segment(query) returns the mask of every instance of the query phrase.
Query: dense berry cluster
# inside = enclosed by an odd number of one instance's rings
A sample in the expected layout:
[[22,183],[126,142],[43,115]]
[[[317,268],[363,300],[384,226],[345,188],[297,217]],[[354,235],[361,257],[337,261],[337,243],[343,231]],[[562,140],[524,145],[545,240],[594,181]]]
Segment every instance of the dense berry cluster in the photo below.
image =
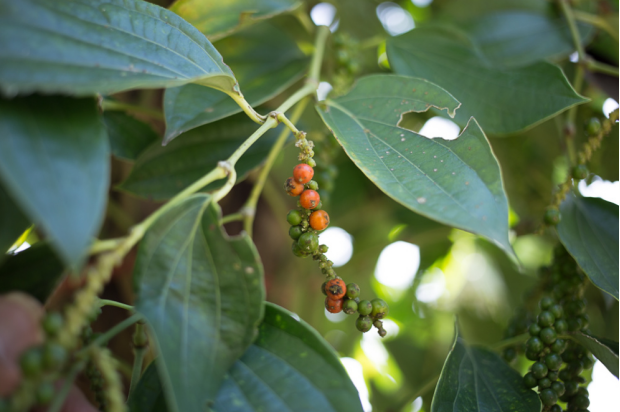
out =
[[361,66],[359,62],[360,47],[359,42],[346,33],[339,33],[334,36],[334,49],[336,66],[332,78],[332,83],[334,88],[334,92],[339,95],[345,93],[352,84],[355,78],[361,72]]
[[288,212],[287,220],[290,225],[289,236],[293,239],[292,251],[296,256],[304,258],[309,257],[318,262],[319,268],[327,278],[320,290],[326,295],[325,308],[331,313],[338,313],[343,311],[347,314],[359,313],[359,317],[356,322],[357,329],[363,332],[369,331],[373,325],[377,328],[380,336],[384,337],[386,333],[381,320],[388,314],[388,308],[387,303],[380,299],[369,300],[359,300],[360,290],[358,285],[351,283],[347,285],[335,272],[332,261],[328,260],[325,254],[328,250],[328,246],[319,244],[319,233],[326,229],[330,222],[329,214],[322,207],[321,197],[318,192],[319,186],[314,179],[313,144],[302,135],[297,144],[301,151],[299,159],[305,162],[295,166],[292,176],[285,181],[284,188],[290,196],[299,197],[298,208]]

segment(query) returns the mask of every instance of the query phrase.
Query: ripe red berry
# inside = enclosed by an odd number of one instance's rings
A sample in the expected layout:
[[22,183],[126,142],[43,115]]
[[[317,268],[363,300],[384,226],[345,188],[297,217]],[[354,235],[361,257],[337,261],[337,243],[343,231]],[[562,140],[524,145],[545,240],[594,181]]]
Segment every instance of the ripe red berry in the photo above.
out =
[[304,191],[304,187],[303,184],[296,183],[293,177],[290,177],[286,180],[285,185],[285,189],[287,193],[291,196],[298,196]]
[[320,231],[326,229],[330,223],[330,219],[328,213],[323,210],[319,210],[312,213],[309,218],[309,222],[311,227],[315,230]]
[[293,175],[296,182],[303,184],[310,182],[314,175],[314,171],[312,167],[307,164],[302,163],[296,166],[293,171]]
[[343,299],[332,299],[328,296],[325,300],[325,308],[331,313],[338,313],[342,311]]
[[320,197],[317,191],[311,190],[304,190],[300,197],[300,203],[303,208],[308,209],[314,209],[318,205],[320,201]]
[[346,292],[346,286],[345,282],[341,279],[333,279],[328,281],[325,287],[326,295],[327,293],[328,298],[335,299],[341,299],[345,296]]

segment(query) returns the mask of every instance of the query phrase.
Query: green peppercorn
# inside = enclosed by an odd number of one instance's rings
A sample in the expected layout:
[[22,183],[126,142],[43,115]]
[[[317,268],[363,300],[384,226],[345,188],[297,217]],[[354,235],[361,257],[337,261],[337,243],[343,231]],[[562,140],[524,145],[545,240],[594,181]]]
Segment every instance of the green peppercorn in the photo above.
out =
[[559,370],[562,364],[562,360],[560,356],[556,353],[551,353],[547,355],[546,355],[544,359],[547,366],[550,370]]
[[573,167],[572,172],[572,177],[577,180],[581,180],[587,178],[589,174],[589,171],[586,165],[581,164]]
[[539,396],[542,402],[545,406],[551,406],[557,403],[558,399],[558,396],[554,390],[548,388],[541,391]]
[[540,300],[539,305],[542,311],[549,309],[553,304],[554,306],[555,302],[553,298],[546,296]]
[[545,389],[551,387],[552,382],[551,381],[549,378],[546,377],[539,380],[538,381],[538,387],[541,389]]
[[569,318],[567,322],[568,329],[569,331],[574,332],[582,329],[582,320],[579,318]]
[[358,303],[358,313],[363,316],[365,316],[370,315],[373,309],[373,306],[371,302],[367,300],[363,300]]
[[568,328],[568,323],[563,319],[559,319],[555,321],[554,325],[554,329],[555,329],[557,333],[564,333]]
[[356,327],[359,331],[364,332],[364,333],[369,331],[372,327],[373,321],[369,316],[360,316],[356,321]]
[[[319,252],[322,253],[327,253],[329,248],[328,247],[327,245],[320,245],[319,248]],[[321,260],[323,260],[322,258]]]
[[584,369],[588,370],[592,368],[594,363],[592,359],[586,356],[587,357],[582,358],[581,361],[583,365]]
[[346,287],[347,293],[346,291],[346,296],[351,299],[354,299],[360,296],[360,288],[357,284],[353,283],[349,283]]
[[35,348],[31,348],[22,354],[20,358],[20,365],[23,375],[29,377],[34,377],[38,375],[42,370],[42,353],[41,348],[37,347]]
[[371,317],[375,319],[383,319],[387,314],[389,309],[387,303],[383,300],[378,298],[371,300],[372,308]]
[[316,191],[320,188],[319,187],[318,183],[314,180],[310,180],[305,186],[307,187],[305,188]]
[[559,376],[559,371],[555,370],[556,371],[551,371],[551,369],[548,373],[547,378],[549,378],[552,382],[557,380]]
[[310,232],[306,232],[301,235],[297,241],[299,249],[306,253],[311,253],[317,250],[319,246],[318,236],[314,233]]
[[292,251],[295,256],[305,258],[309,257],[311,255],[301,250],[301,248],[299,246],[297,241],[294,241],[292,245]]
[[565,381],[564,384],[565,388],[565,392],[564,395],[570,397],[576,394],[579,388],[577,382],[573,381]]
[[56,392],[55,388],[52,383],[48,382],[43,382],[39,384],[39,385],[36,391],[36,396],[37,404],[41,406],[47,405],[53,400]]
[[517,353],[515,349],[511,347],[507,347],[503,352],[503,357],[506,362],[510,362],[514,361],[517,357]]
[[555,322],[555,318],[553,314],[551,312],[547,311],[542,311],[538,316],[538,325],[542,328],[551,326]]
[[523,378],[525,386],[528,388],[533,388],[537,386],[538,385],[538,381],[533,375],[531,372],[528,372]]
[[565,387],[563,383],[559,381],[558,381],[551,383],[551,388],[558,396],[558,397],[563,395],[565,391]]
[[529,334],[532,336],[538,336],[541,330],[541,327],[536,323],[534,323],[529,326]]
[[557,404],[550,407],[549,412],[563,412],[562,407],[558,405]]
[[562,306],[558,304],[555,304],[548,308],[548,311],[554,316],[556,320],[563,317],[563,311]]
[[544,216],[544,220],[546,224],[551,225],[556,225],[560,223],[561,219],[560,211],[555,207],[549,207],[545,212]]
[[578,394],[570,401],[579,409],[582,410],[587,409],[590,404],[589,398],[586,395]]
[[584,315],[579,316],[579,321],[580,319],[581,326],[580,330],[584,330],[588,328],[589,324],[589,316],[586,314],[582,314]]
[[327,284],[327,282],[330,280],[326,280],[326,281],[322,283],[321,288],[321,292],[326,296],[327,296],[327,292],[326,292],[325,288]]
[[343,303],[342,308],[343,312],[350,315],[356,313],[358,308],[358,304],[352,299],[345,299]]
[[288,212],[287,217],[287,221],[290,225],[295,226],[300,225],[302,221],[302,217],[301,213],[297,210],[293,209]]
[[62,346],[53,342],[47,342],[44,346],[42,352],[42,363],[43,367],[47,370],[52,370],[58,368],[64,364],[67,358],[67,353],[66,349]]
[[543,329],[542,329],[540,333],[540,338],[543,342],[544,343],[549,345],[555,342],[557,338],[557,334],[556,333],[552,328],[547,327]]
[[544,348],[544,345],[540,338],[534,336],[529,339],[526,343],[526,351],[539,352]]
[[601,130],[601,123],[599,119],[594,117],[590,119],[589,119],[586,125],[585,131],[588,136],[594,136],[598,134]]
[[560,355],[565,351],[567,344],[567,342],[563,339],[558,339],[550,346],[551,351],[555,353]]
[[323,209],[323,205],[322,201],[319,201],[319,202],[316,207],[311,210],[313,211],[317,210],[321,210]]
[[289,230],[289,235],[293,240],[297,240],[303,233],[301,226],[291,226]]
[[534,360],[538,360],[540,356],[539,357],[539,352],[537,351],[526,350],[525,355],[527,359],[534,361]]
[[55,336],[62,328],[64,322],[63,317],[60,313],[56,312],[51,312],[46,314],[42,321],[42,326],[45,332],[50,336]]
[[548,368],[545,364],[539,361],[533,364],[531,368],[531,371],[535,378],[540,379],[545,378],[548,372]]

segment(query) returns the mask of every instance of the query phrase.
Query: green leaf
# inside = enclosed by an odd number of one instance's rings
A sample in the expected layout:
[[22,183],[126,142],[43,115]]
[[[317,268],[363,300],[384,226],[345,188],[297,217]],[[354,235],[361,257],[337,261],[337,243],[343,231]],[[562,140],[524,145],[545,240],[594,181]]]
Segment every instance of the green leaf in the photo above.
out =
[[170,11],[142,0],[82,0],[64,1],[42,0],[4,0],[0,8],[0,54],[2,61],[0,68],[0,89],[8,95],[38,91],[49,93],[67,93],[77,95],[108,94],[130,89],[171,87],[189,83],[196,83],[233,93],[236,87],[235,77],[210,42],[194,27]]
[[160,217],[147,232],[140,245],[134,271],[137,293],[136,310],[144,315],[154,335],[161,358],[160,375],[164,385],[170,411],[202,411],[214,398],[227,370],[245,351],[256,335],[258,326],[263,315],[263,301],[265,294],[263,283],[263,268],[254,245],[246,234],[230,239],[219,225],[221,212],[208,195],[194,195],[173,208]]
[[[243,88],[246,100],[254,107],[268,100],[283,91],[300,78],[307,67],[308,60],[287,33],[265,22],[250,28],[236,35],[215,43],[228,64],[234,71],[240,84]],[[241,107],[226,95],[215,90],[195,85],[187,85],[179,87],[167,89],[164,95],[164,107],[166,122],[164,145],[183,132],[240,112]]]
[[4,255],[20,236],[31,224],[29,220],[21,211],[5,190],[0,183],[0,261],[2,261]]
[[202,0],[178,0],[169,8],[193,25],[212,41],[222,38],[257,21],[269,18],[279,14],[292,11],[301,5],[301,0],[271,0],[265,1],[249,0],[206,1]]
[[[140,197],[162,200],[170,198],[194,182],[217,166],[217,162],[227,158],[259,127],[243,113],[189,131],[166,146],[162,146],[158,143],[152,145],[138,158],[128,178],[117,187]],[[235,166],[239,180],[243,179],[248,172],[263,162],[277,137],[276,129],[271,129],[253,145],[240,159]],[[224,180],[209,185],[207,189],[212,190],[221,186]]]
[[598,338],[583,332],[577,332],[574,336],[577,341],[587,349],[600,361],[606,366],[608,370],[618,378],[619,374],[619,355],[618,357],[619,346],[618,342],[602,338]]
[[33,96],[6,101],[0,100],[0,177],[5,188],[29,218],[44,230],[56,251],[66,264],[75,268],[81,264],[93,237],[97,235],[105,209],[109,180],[109,147],[104,127],[99,117],[94,99],[73,99],[65,97],[51,97]]
[[471,116],[475,117],[486,132],[493,134],[507,134],[527,129],[571,107],[589,101],[577,94],[558,67],[546,62],[539,62],[526,67],[507,69],[494,67],[471,40],[456,31],[434,28],[419,28],[403,35],[389,39],[387,43],[387,53],[391,67],[396,73],[423,78],[435,83],[452,93],[463,105],[457,114],[456,121],[463,126]]
[[587,198],[579,197],[569,194],[561,205],[560,209],[562,218],[557,228],[561,242],[594,284],[618,300],[619,296],[619,234],[618,205],[596,198]]
[[37,299],[42,303],[46,301],[61,280],[63,274],[64,268],[62,263],[47,242],[37,242],[29,248],[16,254],[8,255],[0,266],[0,294],[16,291],[20,291],[29,294]]
[[499,167],[486,138],[475,119],[471,119],[467,126],[456,140],[448,141],[438,138],[430,139],[397,126],[402,114],[412,111],[420,112],[427,110],[432,106],[443,109],[452,115],[459,105],[456,99],[440,87],[425,80],[392,75],[378,75],[362,78],[350,93],[334,100],[327,100],[325,109],[318,107],[319,113],[349,156],[368,178],[390,197],[413,211],[440,222],[482,235],[512,254],[508,236],[508,208]]
[[431,412],[474,411],[497,412],[530,412],[541,411],[542,407],[539,397],[536,393],[526,387],[520,374],[512,368],[496,354],[483,348],[469,346],[457,335],[452,349],[445,363],[433,397]]
[[[575,48],[566,19],[526,10],[510,10],[483,15],[468,23],[464,28],[472,38],[479,45],[481,53],[494,64],[515,67],[528,65],[541,60],[563,58],[574,52]],[[578,28],[583,43],[587,43],[593,32],[592,28],[589,24],[578,22]]]
[[[221,412],[247,412],[270,411],[345,412],[362,410],[358,393],[347,374],[334,351],[321,336],[304,321],[297,320],[297,316],[271,303],[265,303],[265,315],[257,340],[229,370],[224,381],[219,390],[213,410]],[[165,412],[164,403],[161,394],[161,386],[154,363],[148,367],[127,403],[131,412]]]
[[[133,117],[122,112],[106,111],[103,115],[103,120],[106,127],[110,143],[112,154],[117,157],[123,159],[133,161],[150,145],[158,140],[158,136],[149,125],[138,120]],[[196,86],[206,90],[210,90],[201,86]]]

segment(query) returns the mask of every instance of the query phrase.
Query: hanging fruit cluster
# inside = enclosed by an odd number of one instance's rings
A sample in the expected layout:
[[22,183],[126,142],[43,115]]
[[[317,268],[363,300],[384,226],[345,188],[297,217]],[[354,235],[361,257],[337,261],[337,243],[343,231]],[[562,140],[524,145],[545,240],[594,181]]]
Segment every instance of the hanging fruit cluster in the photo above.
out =
[[361,66],[359,62],[360,46],[358,41],[346,33],[337,33],[334,37],[334,47],[336,67],[332,76],[332,84],[336,95],[344,94],[353,84],[354,80],[361,70]]
[[384,337],[386,333],[381,320],[387,315],[388,311],[387,303],[381,299],[367,300],[359,300],[360,290],[358,285],[351,283],[347,285],[335,272],[332,261],[328,260],[325,254],[328,250],[328,246],[319,244],[319,233],[327,228],[330,221],[328,213],[324,210],[319,193],[319,185],[314,179],[314,159],[313,142],[306,139],[305,133],[299,131],[296,145],[301,151],[298,160],[302,162],[293,169],[293,176],[288,178],[285,183],[285,190],[290,196],[299,197],[298,208],[288,212],[287,220],[290,225],[289,234],[293,240],[292,251],[296,256],[304,258],[311,257],[317,262],[322,273],[326,275],[326,279],[321,288],[322,293],[326,295],[325,306],[330,313],[338,313],[342,311],[348,315],[360,313],[355,326],[362,332],[368,332],[374,325],[378,330],[379,336]]
[[[530,336],[525,345],[506,348],[503,357],[508,361],[515,359],[518,352],[524,352],[526,358],[534,362],[523,378],[527,388],[537,388],[543,405],[543,411],[559,412],[563,410],[557,401],[566,402],[567,411],[587,410],[589,404],[588,391],[584,385],[588,382],[581,372],[592,368],[593,362],[591,355],[584,347],[568,338],[568,334],[588,330],[589,319],[586,313],[586,302],[583,295],[587,285],[587,279],[574,260],[561,245],[554,251],[554,261],[552,265],[541,269],[541,287],[536,291],[543,296],[538,301],[539,313],[535,321],[530,323],[527,329]],[[533,315],[521,313],[510,328],[512,333],[520,333],[526,319],[532,319]]]

